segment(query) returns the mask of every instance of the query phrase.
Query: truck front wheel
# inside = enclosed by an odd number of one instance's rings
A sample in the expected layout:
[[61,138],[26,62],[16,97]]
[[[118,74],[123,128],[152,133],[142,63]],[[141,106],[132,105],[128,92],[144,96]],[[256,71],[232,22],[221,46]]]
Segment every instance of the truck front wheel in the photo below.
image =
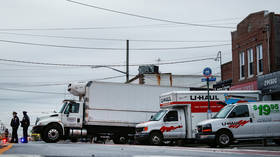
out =
[[232,140],[232,136],[230,132],[226,131],[222,131],[218,132],[218,133],[216,137],[216,141],[217,145],[219,145],[221,147],[226,147],[231,144]]
[[48,143],[55,143],[59,141],[61,137],[62,133],[62,131],[59,126],[55,125],[50,125],[46,127],[43,134],[43,140]]
[[163,137],[161,133],[157,132],[154,132],[150,134],[149,141],[151,145],[162,145],[163,141]]

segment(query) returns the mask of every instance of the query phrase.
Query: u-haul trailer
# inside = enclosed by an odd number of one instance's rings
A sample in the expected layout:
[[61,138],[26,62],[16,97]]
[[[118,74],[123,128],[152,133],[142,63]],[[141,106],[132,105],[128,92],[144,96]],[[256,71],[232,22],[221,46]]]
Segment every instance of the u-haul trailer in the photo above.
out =
[[[149,141],[150,144],[156,145],[160,145],[164,141],[170,141],[186,139],[195,139],[196,125],[203,120],[207,119],[208,101],[207,91],[178,91],[162,94],[160,97],[160,106],[161,110],[151,117],[151,119],[147,122],[141,123],[136,126],[136,132],[135,139],[140,143],[144,141]],[[210,91],[210,108],[213,115],[222,109],[225,105],[240,102],[254,102],[259,100],[260,91]]]

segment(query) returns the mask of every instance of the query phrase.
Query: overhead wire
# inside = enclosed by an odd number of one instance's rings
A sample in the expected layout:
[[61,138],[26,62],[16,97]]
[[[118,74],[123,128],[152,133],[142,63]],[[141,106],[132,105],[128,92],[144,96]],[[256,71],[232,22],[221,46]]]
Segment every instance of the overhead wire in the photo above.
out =
[[41,37],[52,38],[69,39],[86,40],[92,40],[109,41],[120,41],[122,42],[127,40],[135,42],[230,42],[230,40],[162,40],[144,39],[130,39],[112,38],[99,38],[85,37],[67,36],[49,35],[36,34],[24,33],[5,32],[1,32],[0,30],[0,34],[5,34],[21,36],[26,36]]
[[0,90],[12,91],[17,92],[25,92],[29,93],[44,94],[54,94],[61,95],[65,95],[65,93],[51,92],[40,91],[26,90],[18,89],[4,88],[0,87]]
[[[97,47],[90,47],[76,46],[64,45],[48,44],[40,43],[24,42],[20,41],[4,40],[0,39],[0,42],[11,43],[15,44],[30,45],[37,46],[52,47],[61,48],[78,49],[84,49],[93,50],[91,49],[98,50],[113,50],[111,51],[120,50],[126,50],[126,48],[121,48]],[[155,48],[132,48],[129,50],[140,51],[147,51],[164,50],[172,50],[189,49],[207,48],[212,47],[217,47],[230,45],[232,44],[227,43],[225,44],[219,44],[207,45],[183,47],[171,47],[159,48],[161,47]]]
[[[57,66],[80,67],[100,68],[105,67],[116,67],[127,66],[124,64],[113,64],[103,65],[83,64],[64,64],[56,63],[38,62],[28,61],[16,60],[0,58],[0,61],[9,62],[19,63],[28,64],[40,65]],[[155,64],[160,65],[177,64],[182,63],[195,62],[209,60],[213,60],[216,58],[212,57],[209,57],[205,58],[195,59],[189,60],[177,61],[167,62],[155,63],[137,64],[131,64],[128,66],[135,66],[148,65]]]
[[66,0],[66,1],[77,4],[84,6],[85,6],[97,9],[106,11],[115,13],[124,15],[131,16],[144,19],[148,19],[150,20],[164,22],[176,24],[185,25],[200,27],[218,28],[223,28],[232,29],[236,27],[223,26],[209,25],[208,25],[192,23],[176,21],[164,19],[157,18],[146,16],[131,13],[115,10],[106,8],[97,6],[95,5],[88,4],[76,1],[70,0]]

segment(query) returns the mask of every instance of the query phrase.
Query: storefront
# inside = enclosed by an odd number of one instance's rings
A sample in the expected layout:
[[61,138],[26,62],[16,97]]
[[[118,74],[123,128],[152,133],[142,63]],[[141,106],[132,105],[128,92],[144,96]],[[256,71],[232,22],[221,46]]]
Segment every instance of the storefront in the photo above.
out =
[[259,75],[257,81],[258,83],[258,89],[262,91],[264,101],[265,100],[280,100],[280,71],[276,72],[260,76]]
[[257,90],[258,89],[257,86],[257,81],[251,81],[253,82],[249,82],[241,84],[235,85],[230,88],[230,90]]

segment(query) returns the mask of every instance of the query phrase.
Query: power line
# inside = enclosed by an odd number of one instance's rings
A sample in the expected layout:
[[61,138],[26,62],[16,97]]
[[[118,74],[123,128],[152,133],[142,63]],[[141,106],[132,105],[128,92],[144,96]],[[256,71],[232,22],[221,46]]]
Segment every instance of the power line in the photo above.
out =
[[227,28],[233,29],[236,27],[221,26],[209,25],[199,24],[184,22],[175,21],[164,19],[157,18],[151,17],[140,15],[129,13],[121,11],[114,10],[102,7],[97,6],[84,3],[82,3],[77,1],[69,0],[65,0],[72,3],[74,3],[85,6],[97,9],[111,12],[124,15],[131,16],[139,18],[147,19],[151,20],[156,21],[166,22],[176,24],[187,25],[201,27],[219,28]]
[[38,91],[26,90],[16,89],[4,88],[0,88],[0,90],[12,91],[19,92],[35,93],[38,94],[54,94],[61,95],[65,95],[65,93],[51,92]]
[[151,24],[149,25],[140,25],[122,26],[109,26],[91,27],[64,27],[46,28],[0,28],[0,31],[53,31],[76,30],[91,30],[108,29],[119,29],[136,28],[148,27],[159,26],[168,26],[165,24]]
[[[69,39],[87,40],[92,40],[109,41],[120,41],[122,42],[128,40],[128,39],[112,38],[98,38],[84,37],[66,36],[48,35],[36,34],[22,33],[4,32],[0,32],[0,34],[7,34],[11,35],[26,36],[41,37],[52,38]],[[131,41],[138,42],[230,42],[230,40],[160,40],[142,39],[129,39]]]
[[[116,48],[98,47],[86,47],[78,46],[60,45],[50,44],[36,43],[26,42],[18,41],[4,40],[0,40],[0,42],[11,43],[17,44],[30,45],[37,46],[52,47],[61,48],[78,49],[84,49],[91,50],[89,49],[100,50],[113,50],[111,51],[120,50],[127,50],[124,48]],[[129,50],[140,51],[147,51],[164,50],[172,50],[189,49],[206,48],[213,47],[217,47],[230,45],[232,44],[217,44],[213,45],[205,45],[199,46],[181,47],[175,47],[157,48],[132,48]]]
[[[100,68],[105,67],[116,67],[127,66],[123,64],[119,64],[103,65],[99,65],[81,64],[68,64],[52,63],[38,62],[28,61],[16,60],[6,59],[0,58],[0,61],[11,62],[18,63],[29,64],[40,65],[57,66],[80,67]],[[159,63],[139,64],[131,64],[128,66],[135,66],[148,65],[155,64],[160,65],[177,64],[184,63],[195,62],[209,60],[213,60],[216,58],[210,57],[206,58],[197,59],[189,60],[180,61],[166,62]]]

